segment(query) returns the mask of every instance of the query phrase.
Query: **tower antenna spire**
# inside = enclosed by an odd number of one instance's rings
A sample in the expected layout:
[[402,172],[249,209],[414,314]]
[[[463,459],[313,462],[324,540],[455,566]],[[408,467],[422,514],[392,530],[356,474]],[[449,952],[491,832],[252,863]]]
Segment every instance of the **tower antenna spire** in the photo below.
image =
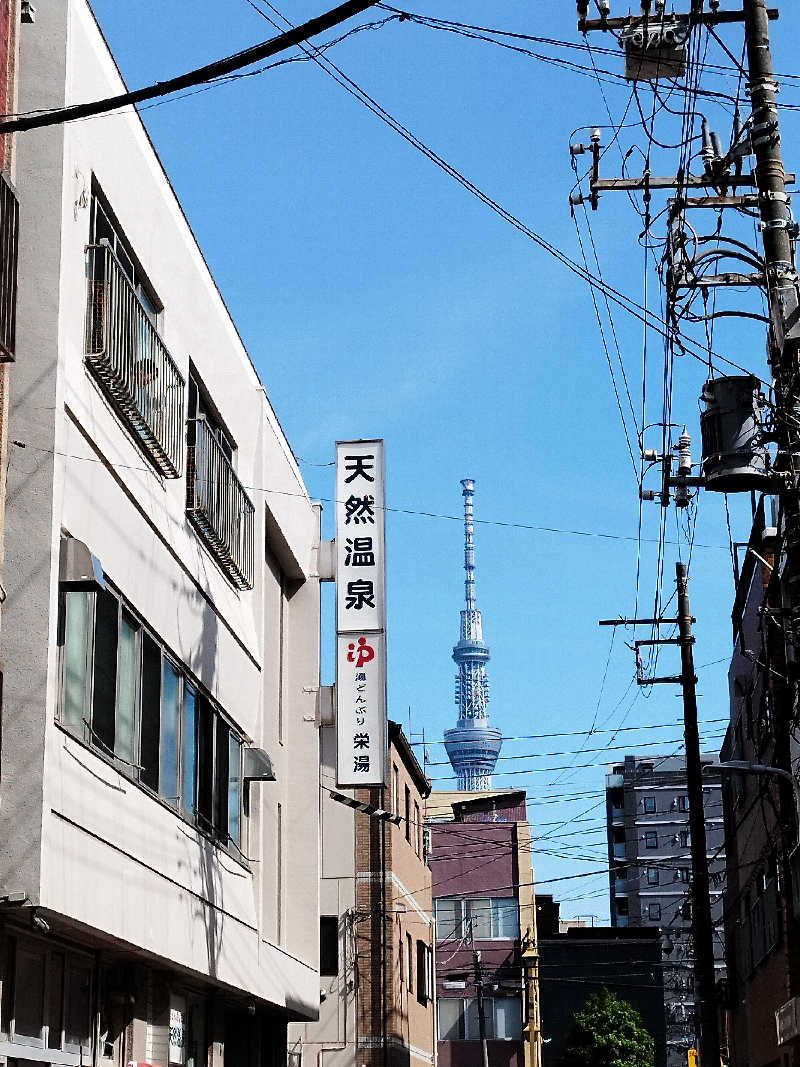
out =
[[502,744],[502,732],[490,725],[488,716],[489,688],[486,665],[490,657],[489,648],[483,639],[481,611],[476,607],[475,574],[474,510],[475,481],[466,477],[461,483],[464,506],[464,527],[465,609],[461,611],[460,638],[453,650],[453,658],[457,666],[455,700],[459,710],[457,726],[445,732],[445,745],[449,759],[457,776],[459,790],[478,790],[491,788],[491,778]]

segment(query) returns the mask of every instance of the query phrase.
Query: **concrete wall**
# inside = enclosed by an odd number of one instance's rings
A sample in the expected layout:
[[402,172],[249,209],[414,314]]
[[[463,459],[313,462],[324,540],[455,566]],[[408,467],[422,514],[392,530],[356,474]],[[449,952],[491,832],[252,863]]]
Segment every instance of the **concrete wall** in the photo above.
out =
[[[66,925],[97,933],[298,1013],[314,1016],[318,1006],[317,944],[319,795],[316,711],[319,682],[319,584],[314,570],[320,511],[309,500],[292,453],[146,134],[133,112],[31,133],[20,142],[18,181],[24,190],[17,376],[10,435],[25,445],[13,453],[9,478],[9,592],[5,631],[6,715],[2,749],[3,801],[0,811],[0,883],[8,891],[22,890]],[[253,785],[242,845],[243,859],[220,849],[100,755],[56,725],[59,685],[57,550],[62,529],[86,543],[131,606],[225,711],[246,739],[270,751],[278,781]],[[235,467],[255,506],[255,588],[235,590],[185,517],[186,479],[162,479],[151,467],[84,364],[85,262],[92,176],[103,190],[164,308],[160,333],[185,379],[192,361],[236,444]],[[123,84],[85,0],[55,0],[40,7],[35,26],[25,28],[21,64],[21,109],[70,103],[119,93]]]

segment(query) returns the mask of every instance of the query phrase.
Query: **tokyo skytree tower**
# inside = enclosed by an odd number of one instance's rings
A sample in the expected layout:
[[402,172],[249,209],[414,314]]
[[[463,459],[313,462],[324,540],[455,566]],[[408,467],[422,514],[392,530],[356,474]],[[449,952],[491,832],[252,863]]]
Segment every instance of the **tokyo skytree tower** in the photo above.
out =
[[502,746],[502,735],[500,730],[491,726],[488,718],[489,687],[486,664],[490,657],[489,648],[483,639],[481,611],[476,608],[473,499],[475,482],[465,478],[461,483],[464,500],[465,522],[465,609],[461,611],[460,638],[452,654],[457,667],[455,701],[459,709],[458,721],[455,727],[444,732],[444,741],[449,760],[457,776],[459,790],[491,789],[493,771]]

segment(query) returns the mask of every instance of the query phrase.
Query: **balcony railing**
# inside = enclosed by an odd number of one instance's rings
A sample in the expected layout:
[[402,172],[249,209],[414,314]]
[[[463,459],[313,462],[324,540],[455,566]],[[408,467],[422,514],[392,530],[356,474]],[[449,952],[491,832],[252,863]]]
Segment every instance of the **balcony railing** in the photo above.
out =
[[185,382],[151,320],[143,304],[109,245],[103,244],[88,246],[86,337],[85,342],[86,360],[114,406],[142,445],[147,455],[165,477],[180,478],[183,450],[183,403]]
[[253,585],[254,563],[254,507],[234,471],[221,445],[204,418],[189,420],[187,459],[187,513],[206,541],[235,586],[240,589],[251,589]]
[[0,362],[14,361],[15,355],[15,333],[16,319],[19,207],[17,197],[13,188],[5,175],[0,173]]

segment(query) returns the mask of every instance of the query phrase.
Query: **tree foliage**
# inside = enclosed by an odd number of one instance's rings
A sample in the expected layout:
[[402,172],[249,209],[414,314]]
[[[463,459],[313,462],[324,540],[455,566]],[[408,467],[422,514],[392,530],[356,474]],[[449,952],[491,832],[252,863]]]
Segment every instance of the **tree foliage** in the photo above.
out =
[[654,1040],[645,1028],[641,1015],[626,1001],[604,988],[588,998],[582,1009],[575,1014],[562,1060],[562,1067],[654,1067],[655,1059]]

